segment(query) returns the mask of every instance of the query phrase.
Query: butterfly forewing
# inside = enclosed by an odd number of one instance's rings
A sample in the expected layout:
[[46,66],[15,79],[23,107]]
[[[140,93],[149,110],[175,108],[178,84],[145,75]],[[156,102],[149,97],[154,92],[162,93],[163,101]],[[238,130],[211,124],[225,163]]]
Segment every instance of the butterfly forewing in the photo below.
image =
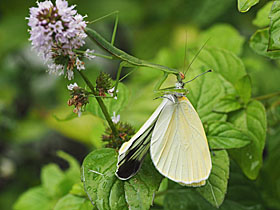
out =
[[150,142],[153,130],[157,119],[160,113],[168,100],[164,99],[160,105],[152,115],[140,129],[129,141],[123,144],[119,151],[116,176],[123,180],[127,180],[138,172],[144,159],[144,158],[148,151],[150,146]]
[[207,141],[203,126],[197,113],[189,101],[186,97],[178,97],[170,94],[168,97],[175,97],[178,99],[175,103],[171,100],[168,101],[159,116],[152,135],[151,144],[151,157],[155,166],[160,173],[172,180],[186,185],[197,186],[205,185],[205,181],[209,176],[211,168],[211,159]]

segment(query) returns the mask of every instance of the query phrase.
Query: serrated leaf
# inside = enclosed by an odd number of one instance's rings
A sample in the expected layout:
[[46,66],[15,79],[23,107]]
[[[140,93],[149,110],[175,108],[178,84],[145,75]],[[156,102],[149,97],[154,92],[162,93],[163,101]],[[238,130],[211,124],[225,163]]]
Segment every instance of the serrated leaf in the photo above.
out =
[[226,96],[222,98],[214,105],[213,110],[214,111],[216,112],[227,113],[234,111],[235,111],[241,108],[241,104],[238,101],[235,95],[226,95]]
[[267,51],[268,47],[269,37],[269,29],[267,28],[259,30],[258,30],[251,36],[250,41],[249,43],[251,48],[258,54],[268,57],[272,59],[279,59],[280,57],[280,52],[276,51]]
[[53,209],[54,204],[55,204],[47,195],[48,193],[46,189],[42,187],[35,187],[30,189],[21,195],[14,205],[13,208],[15,210],[38,210],[38,209],[42,210],[46,210]]
[[66,195],[58,200],[57,204],[55,205],[54,210],[88,210],[92,210],[92,205],[89,200],[83,197],[76,196],[69,194]]
[[[207,48],[205,47],[200,53],[192,65],[192,69],[188,72],[187,77],[192,78],[189,74],[194,76],[198,74],[197,69],[201,69],[201,72],[209,69],[213,69],[213,73],[209,73],[194,81],[188,84],[192,86],[203,78],[208,78],[212,74],[216,76],[216,78],[212,78],[212,85],[215,86],[218,79],[222,85],[224,89],[225,94],[231,94],[235,93],[234,84],[242,77],[246,75],[245,67],[241,59],[239,58],[233,53],[229,51],[212,47],[213,48]],[[218,75],[213,74],[217,73]],[[196,53],[197,52],[191,52]]]
[[238,10],[241,12],[246,12],[253,6],[259,2],[259,0],[238,0]]
[[155,169],[150,160],[145,161],[137,175],[127,181],[120,181],[115,175],[117,159],[117,154],[115,150],[107,148],[108,149],[101,149],[91,152],[84,160],[82,168],[82,178],[85,190],[92,203],[99,209],[148,209],[152,203],[153,195],[158,188],[161,180],[161,176]]
[[[212,110],[215,104],[224,94],[224,90],[222,85],[218,78],[217,79],[217,74],[213,73],[214,74],[210,73],[209,74],[204,76],[188,85],[186,87],[189,91],[188,98],[191,102],[198,113],[202,121],[203,122],[219,120],[225,120],[226,116],[225,114],[212,112]],[[209,100],[210,97],[213,100]]]
[[262,8],[258,10],[256,17],[253,21],[252,23],[256,26],[261,27],[259,28],[268,26],[270,22],[269,18],[269,14],[273,3],[273,1],[270,1],[266,3]]
[[204,48],[196,59],[192,65],[192,69],[187,74],[188,78],[192,78],[205,70],[212,69],[213,73],[209,73],[190,83],[186,84],[186,87],[189,91],[188,97],[197,111],[202,121],[202,122],[219,120],[221,121],[225,121],[226,115],[221,113],[217,113],[213,112],[213,108],[219,100],[223,97],[228,94],[235,94],[236,92],[234,85],[238,80],[246,74],[244,66],[241,60],[233,53],[225,50],[214,48]]
[[251,139],[251,143],[243,148],[237,149],[230,151],[230,155],[234,158],[241,168],[246,176],[251,179],[255,179],[258,175],[260,168],[262,164],[262,155],[265,143],[266,131],[267,124],[266,121],[266,113],[263,105],[259,101],[253,100],[248,103],[246,108],[242,110],[238,111],[234,113],[229,117],[229,121],[233,123],[237,127],[245,131],[250,138]]
[[249,76],[250,75],[245,75],[245,76],[238,80],[236,84],[235,83],[235,87],[236,89],[238,94],[244,103],[247,104],[249,101],[251,97],[251,80]]
[[235,28],[228,24],[217,24],[205,31],[200,35],[199,39],[199,43],[204,44],[207,40],[207,47],[211,47],[209,46],[225,49],[239,55],[242,51],[243,46],[245,39]]
[[235,127],[230,123],[226,122],[213,122],[208,125],[208,127],[207,138],[211,149],[227,149],[240,148],[245,146],[249,144],[250,143],[250,139],[246,134]]
[[229,158],[227,153],[226,150],[222,150],[218,151],[215,151],[211,158],[212,160],[212,168],[210,176],[206,183],[206,185],[202,187],[196,188],[196,189],[199,193],[203,197],[214,206],[218,208],[223,202],[227,190],[227,186],[229,175]]
[[[129,91],[127,87],[122,83],[119,83],[118,86],[117,99],[111,98],[105,98],[103,99],[104,103],[107,108],[110,115],[113,116],[113,112],[117,113],[117,114],[122,110],[124,109],[127,104],[129,96]],[[93,97],[88,100],[90,101],[89,104],[87,106],[87,111],[91,112],[90,113],[103,119],[105,119],[105,118],[100,107],[99,106],[95,98]]]
[[280,21],[280,2],[278,1],[274,1],[273,6],[272,4],[271,10],[269,15],[270,21],[269,34],[268,51],[280,51],[280,31],[279,33],[280,27],[279,25]]
[[59,167],[58,165],[54,164],[48,164],[42,168],[41,175],[42,186],[45,188],[48,194],[48,195],[56,197],[59,193],[59,189],[58,187],[65,177],[64,173],[63,172]]

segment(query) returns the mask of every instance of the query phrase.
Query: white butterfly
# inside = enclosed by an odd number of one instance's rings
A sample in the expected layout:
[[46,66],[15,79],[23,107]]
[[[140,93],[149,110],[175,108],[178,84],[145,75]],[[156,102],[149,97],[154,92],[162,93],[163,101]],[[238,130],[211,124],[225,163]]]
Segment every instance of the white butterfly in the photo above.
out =
[[181,184],[191,186],[201,186],[205,184],[210,174],[212,166],[208,144],[203,126],[197,113],[188,99],[183,95],[179,93],[163,95],[164,100],[152,115],[134,136],[127,142],[123,144],[119,151],[116,176],[122,180],[126,180],[136,174],[140,168],[148,149],[150,148],[151,158],[156,168],[161,174],[170,179]]

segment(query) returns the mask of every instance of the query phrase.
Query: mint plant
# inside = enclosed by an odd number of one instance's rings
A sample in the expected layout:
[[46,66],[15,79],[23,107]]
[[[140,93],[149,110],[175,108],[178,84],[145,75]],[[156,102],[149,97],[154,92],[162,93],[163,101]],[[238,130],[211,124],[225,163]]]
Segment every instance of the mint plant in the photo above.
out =
[[[152,62],[139,59],[121,50],[114,45],[114,41],[117,29],[115,24],[111,42],[94,30],[86,16],[81,15],[64,0],[56,0],[55,4],[48,1],[38,3],[38,7],[31,8],[28,20],[33,48],[48,64],[48,72],[63,75],[69,80],[75,80],[79,77],[84,84],[68,84],[70,98],[67,105],[74,107],[74,113],[81,117],[82,112],[99,118],[106,122],[106,128],[102,136],[103,148],[95,149],[86,156],[81,166],[71,157],[64,153],[58,154],[70,163],[69,169],[64,172],[57,165],[51,164],[44,167],[41,173],[41,186],[30,189],[20,197],[14,205],[14,209],[101,209],[217,209],[249,209],[245,204],[240,202],[230,193],[228,194],[231,179],[256,180],[260,174],[263,162],[263,155],[267,131],[267,111],[261,101],[278,96],[279,92],[271,95],[256,97],[252,96],[253,88],[251,73],[246,70],[242,56],[245,40],[234,27],[224,24],[218,24],[207,30],[200,32],[187,51],[186,62],[191,64],[188,74],[181,76],[185,69],[178,60],[183,60],[185,51],[183,46],[172,49],[162,49]],[[154,167],[148,154],[137,175],[126,181],[119,180],[115,175],[119,147],[131,138],[136,130],[131,124],[123,121],[129,119],[131,109],[143,109],[142,101],[149,106],[157,95],[153,94],[152,87],[157,80],[156,88],[166,83],[173,87],[175,82],[193,78],[209,69],[213,72],[185,85],[189,92],[187,96],[198,113],[203,124],[211,151],[212,169],[205,186],[195,188],[182,186],[163,177]],[[266,4],[259,12],[253,24],[259,27],[267,27],[254,33],[249,42],[251,48],[257,53],[272,59],[278,59],[279,49],[278,30],[279,2]],[[119,61],[115,82],[108,74],[101,72],[97,78],[87,77],[87,66],[84,60],[96,61],[96,57]],[[246,12],[259,1],[240,1],[238,5],[239,12]],[[135,68],[134,72],[126,77],[131,79],[125,85],[121,81],[121,72],[124,68]],[[94,42],[101,46],[104,54],[97,53],[95,49],[87,49],[85,37],[90,42]],[[197,54],[200,44],[211,38],[204,48]],[[127,106],[133,100],[136,106]]]

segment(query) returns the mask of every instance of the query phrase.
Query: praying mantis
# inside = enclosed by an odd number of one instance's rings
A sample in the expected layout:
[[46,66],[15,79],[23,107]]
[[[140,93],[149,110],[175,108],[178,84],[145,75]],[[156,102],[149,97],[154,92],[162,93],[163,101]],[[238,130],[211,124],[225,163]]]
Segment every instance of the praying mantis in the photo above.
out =
[[[115,37],[117,29],[118,19],[118,12],[116,11],[100,18],[92,22],[96,22],[96,21],[113,14],[116,14],[116,18],[113,33],[111,42],[109,42],[96,31],[93,29],[89,28],[85,28],[85,31],[91,40],[92,40],[98,45],[110,54],[111,54],[112,57],[121,61],[118,69],[117,74],[115,86],[113,96],[111,96],[115,98],[118,85],[120,78],[121,72],[124,67],[146,67],[156,69],[161,71],[164,73],[163,77],[159,80],[154,89],[156,91],[160,91],[160,88],[163,83],[167,78],[169,74],[172,74],[176,76],[179,83],[183,84],[183,81],[182,81],[185,77],[184,73],[183,73],[176,69],[161,65],[152,63],[135,57],[130,55],[114,46]],[[175,88],[176,87],[172,87],[163,89],[161,90],[171,90]]]

